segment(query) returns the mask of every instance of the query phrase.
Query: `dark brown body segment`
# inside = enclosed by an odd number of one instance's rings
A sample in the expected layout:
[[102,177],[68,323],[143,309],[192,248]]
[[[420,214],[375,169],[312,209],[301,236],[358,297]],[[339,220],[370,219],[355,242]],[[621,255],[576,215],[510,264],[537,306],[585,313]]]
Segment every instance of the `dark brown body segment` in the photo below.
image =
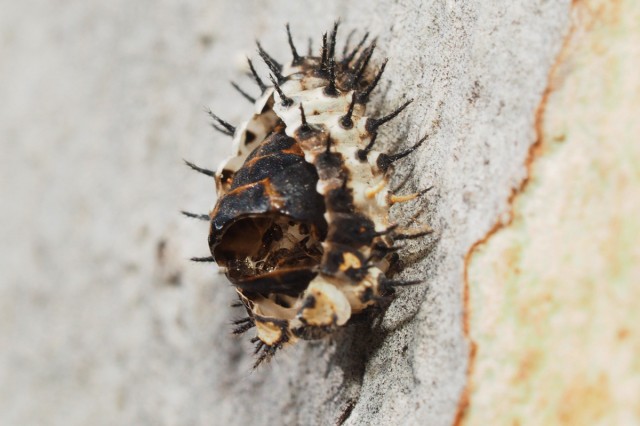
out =
[[304,156],[296,140],[283,133],[274,133],[268,137],[246,159],[242,167],[235,173],[229,191],[220,198],[212,214],[209,242],[211,252],[218,263],[227,268],[227,275],[236,286],[244,290],[266,294],[270,293],[297,294],[304,289],[315,273],[309,260],[313,257],[294,249],[280,255],[285,257],[289,255],[291,259],[274,259],[273,268],[262,270],[247,267],[244,257],[267,256],[272,244],[282,237],[280,222],[284,220],[296,224],[309,234],[309,239],[320,240],[325,237],[327,226],[323,216],[325,210],[323,200],[315,188],[318,178],[315,168],[304,160]]

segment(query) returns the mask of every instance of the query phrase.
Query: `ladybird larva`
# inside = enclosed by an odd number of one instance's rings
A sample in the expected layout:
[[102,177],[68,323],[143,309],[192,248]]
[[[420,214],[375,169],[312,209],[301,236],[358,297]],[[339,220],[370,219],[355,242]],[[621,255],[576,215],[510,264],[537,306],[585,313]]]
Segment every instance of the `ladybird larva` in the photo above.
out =
[[391,280],[386,275],[396,256],[395,240],[422,236],[430,232],[429,227],[408,230],[389,223],[389,209],[392,204],[413,199],[422,194],[395,195],[388,188],[389,176],[395,162],[415,151],[427,138],[423,138],[405,151],[394,154],[380,153],[374,149],[379,127],[400,114],[412,101],[407,101],[389,114],[380,118],[366,117],[366,106],[385,69],[386,59],[377,70],[371,63],[376,41],[367,44],[368,34],[353,48],[345,47],[341,58],[337,59],[336,44],[338,22],[329,33],[323,35],[320,56],[299,55],[287,24],[287,33],[293,60],[282,66],[258,44],[258,53],[269,69],[271,85],[266,84],[249,60],[249,68],[262,94],[257,100],[232,83],[244,97],[254,102],[255,114],[237,128],[210,112],[216,130],[233,137],[234,155],[223,162],[215,172],[187,163],[194,170],[215,178],[218,200],[208,215],[184,214],[211,222],[208,240],[211,256],[192,260],[216,262],[235,287],[248,316],[235,322],[235,335],[256,328],[256,366],[268,359],[280,348],[299,339],[320,339],[357,317],[386,306],[393,296],[395,287],[418,282]]

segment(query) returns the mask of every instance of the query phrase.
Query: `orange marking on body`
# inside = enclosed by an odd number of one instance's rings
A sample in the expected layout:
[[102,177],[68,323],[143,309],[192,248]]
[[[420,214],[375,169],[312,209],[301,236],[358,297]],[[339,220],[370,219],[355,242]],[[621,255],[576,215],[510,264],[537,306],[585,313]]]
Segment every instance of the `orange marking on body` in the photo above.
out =
[[366,197],[370,199],[374,197],[385,188],[386,184],[386,180],[381,180],[377,185],[368,189],[365,193]]
[[403,202],[410,201],[416,198],[421,194],[419,193],[412,193],[414,194],[410,194],[401,196],[394,195],[390,195],[388,200],[390,205],[397,203]]

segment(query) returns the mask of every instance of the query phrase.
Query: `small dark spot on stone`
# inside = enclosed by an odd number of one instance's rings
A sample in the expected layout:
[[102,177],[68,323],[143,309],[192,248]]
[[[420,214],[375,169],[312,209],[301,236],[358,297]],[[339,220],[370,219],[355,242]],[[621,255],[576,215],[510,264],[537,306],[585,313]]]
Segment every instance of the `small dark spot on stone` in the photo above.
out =
[[466,204],[470,204],[473,202],[474,194],[472,191],[464,191],[462,195],[463,202]]
[[163,264],[165,259],[166,249],[166,247],[167,243],[165,239],[162,239],[157,242],[156,249],[156,257],[157,261],[159,264]]
[[557,143],[561,143],[565,141],[566,139],[566,134],[559,134],[561,135],[557,135],[552,138],[553,142]]
[[172,286],[180,286],[182,283],[181,277],[181,273],[179,272],[175,272],[167,277],[166,282],[168,284]]
[[138,264],[131,262],[127,262],[123,264],[123,268],[125,272],[130,273],[134,273],[136,272],[140,269]]
[[214,40],[214,38],[212,34],[201,34],[199,37],[199,41],[201,45],[202,46],[206,48],[210,47]]
[[480,92],[481,88],[480,83],[476,80],[471,91],[471,93],[467,101],[471,104],[475,104],[477,100],[478,100],[480,96]]

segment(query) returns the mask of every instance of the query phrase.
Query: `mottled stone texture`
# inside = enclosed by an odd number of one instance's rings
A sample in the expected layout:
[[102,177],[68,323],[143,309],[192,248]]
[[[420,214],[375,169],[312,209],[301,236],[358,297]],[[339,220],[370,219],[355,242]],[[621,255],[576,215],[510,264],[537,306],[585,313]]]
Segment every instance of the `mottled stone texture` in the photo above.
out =
[[[569,28],[569,1],[309,1],[188,1],[4,0],[0,8],[0,274],[0,423],[11,425],[91,425],[332,424],[347,406],[354,406],[346,424],[412,424],[449,425],[454,421],[466,385],[470,346],[463,331],[464,259],[474,243],[484,237],[509,209],[509,196],[527,175],[526,160],[536,137],[536,115],[554,63]],[[433,132],[429,143],[398,168],[397,181],[410,177],[403,191],[435,185],[426,201],[393,208],[394,219],[403,222],[422,209],[417,221],[431,223],[437,235],[405,245],[403,278],[425,277],[426,285],[402,289],[383,320],[374,327],[356,324],[328,341],[300,344],[283,352],[270,364],[252,372],[249,338],[231,338],[229,321],[242,315],[229,307],[234,291],[211,266],[188,263],[188,256],[207,256],[206,225],[179,217],[180,208],[204,212],[213,202],[213,183],[188,171],[180,162],[183,157],[212,168],[229,152],[229,140],[209,129],[203,107],[208,106],[234,124],[244,119],[251,108],[228,84],[229,77],[237,80],[252,93],[258,92],[244,76],[244,54],[256,56],[252,41],[257,37],[276,58],[289,59],[283,24],[290,22],[299,47],[312,35],[316,49],[321,35],[338,16],[343,21],[342,37],[353,28],[379,35],[377,60],[389,56],[385,84],[375,92],[370,110],[374,116],[390,111],[410,96],[415,104],[380,135],[380,146],[390,151],[408,146],[426,132]],[[492,332],[503,334],[501,323]]]
[[640,109],[640,5],[637,1],[606,2],[591,0],[574,5],[571,33],[551,77],[548,95],[540,114],[541,141],[533,155],[529,182],[514,201],[512,221],[493,235],[473,254],[469,272],[470,338],[478,345],[470,376],[470,402],[465,424],[474,425],[498,424],[640,425],[640,313],[637,306],[640,299],[640,148],[640,123],[637,114]]

